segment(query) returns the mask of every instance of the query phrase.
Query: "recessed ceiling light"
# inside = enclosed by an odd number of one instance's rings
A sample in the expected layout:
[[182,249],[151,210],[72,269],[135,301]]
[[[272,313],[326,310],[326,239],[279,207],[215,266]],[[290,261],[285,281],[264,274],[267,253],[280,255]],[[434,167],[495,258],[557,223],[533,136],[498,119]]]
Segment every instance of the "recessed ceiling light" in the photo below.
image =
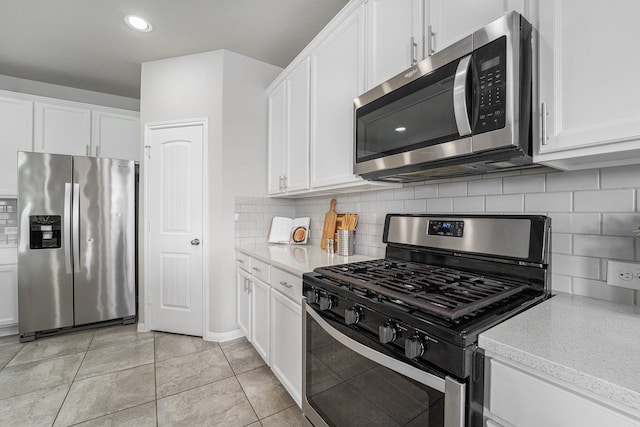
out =
[[138,31],[144,32],[148,32],[152,31],[152,25],[145,19],[139,16],[132,15],[128,15],[124,17],[125,23],[130,27]]
[[406,131],[406,127],[398,127],[394,129],[396,130],[394,131],[398,132],[402,132]]

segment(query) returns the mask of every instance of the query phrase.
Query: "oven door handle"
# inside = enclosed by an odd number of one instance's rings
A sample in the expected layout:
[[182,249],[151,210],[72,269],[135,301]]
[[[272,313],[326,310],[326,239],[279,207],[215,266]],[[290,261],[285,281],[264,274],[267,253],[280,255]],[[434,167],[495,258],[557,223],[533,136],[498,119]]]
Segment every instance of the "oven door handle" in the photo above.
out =
[[456,123],[460,136],[466,136],[472,133],[470,121],[467,110],[467,79],[470,68],[471,56],[470,54],[459,61],[454,79],[453,94],[454,115]]
[[364,357],[421,383],[440,392],[445,393],[446,389],[446,380],[434,375],[410,366],[384,354],[378,352],[352,339],[347,337],[335,329],[308,305],[304,304],[307,312],[322,328],[326,333],[346,347]]

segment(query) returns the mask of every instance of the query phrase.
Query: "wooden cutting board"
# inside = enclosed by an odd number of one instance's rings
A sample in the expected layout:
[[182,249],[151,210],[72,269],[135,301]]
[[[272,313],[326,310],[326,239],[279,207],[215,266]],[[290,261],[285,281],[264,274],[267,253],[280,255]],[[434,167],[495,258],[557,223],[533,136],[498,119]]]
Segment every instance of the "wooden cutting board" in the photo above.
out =
[[330,209],[325,215],[322,237],[321,242],[321,248],[324,249],[326,248],[326,238],[333,238],[335,231],[336,225],[337,215],[335,211],[336,199],[332,199],[330,203]]

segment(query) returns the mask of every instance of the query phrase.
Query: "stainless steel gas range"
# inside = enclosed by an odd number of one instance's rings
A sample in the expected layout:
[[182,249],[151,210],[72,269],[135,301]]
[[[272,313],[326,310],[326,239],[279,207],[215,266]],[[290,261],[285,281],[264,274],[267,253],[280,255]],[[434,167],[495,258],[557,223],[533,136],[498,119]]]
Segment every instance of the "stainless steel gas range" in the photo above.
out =
[[478,215],[404,215],[388,214],[385,221],[383,240],[387,245],[385,259],[318,268],[304,275],[303,356],[303,412],[315,426],[482,426],[484,357],[477,345],[479,333],[550,297],[550,218],[543,216],[508,215],[500,216]]

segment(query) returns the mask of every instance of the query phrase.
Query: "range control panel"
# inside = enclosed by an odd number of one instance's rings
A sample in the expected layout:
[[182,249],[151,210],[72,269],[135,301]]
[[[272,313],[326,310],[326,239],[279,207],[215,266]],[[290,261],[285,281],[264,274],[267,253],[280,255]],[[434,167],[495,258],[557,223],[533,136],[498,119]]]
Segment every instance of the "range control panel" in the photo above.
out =
[[440,236],[455,237],[463,237],[464,231],[464,221],[451,221],[433,220],[429,220],[427,234],[430,235]]

